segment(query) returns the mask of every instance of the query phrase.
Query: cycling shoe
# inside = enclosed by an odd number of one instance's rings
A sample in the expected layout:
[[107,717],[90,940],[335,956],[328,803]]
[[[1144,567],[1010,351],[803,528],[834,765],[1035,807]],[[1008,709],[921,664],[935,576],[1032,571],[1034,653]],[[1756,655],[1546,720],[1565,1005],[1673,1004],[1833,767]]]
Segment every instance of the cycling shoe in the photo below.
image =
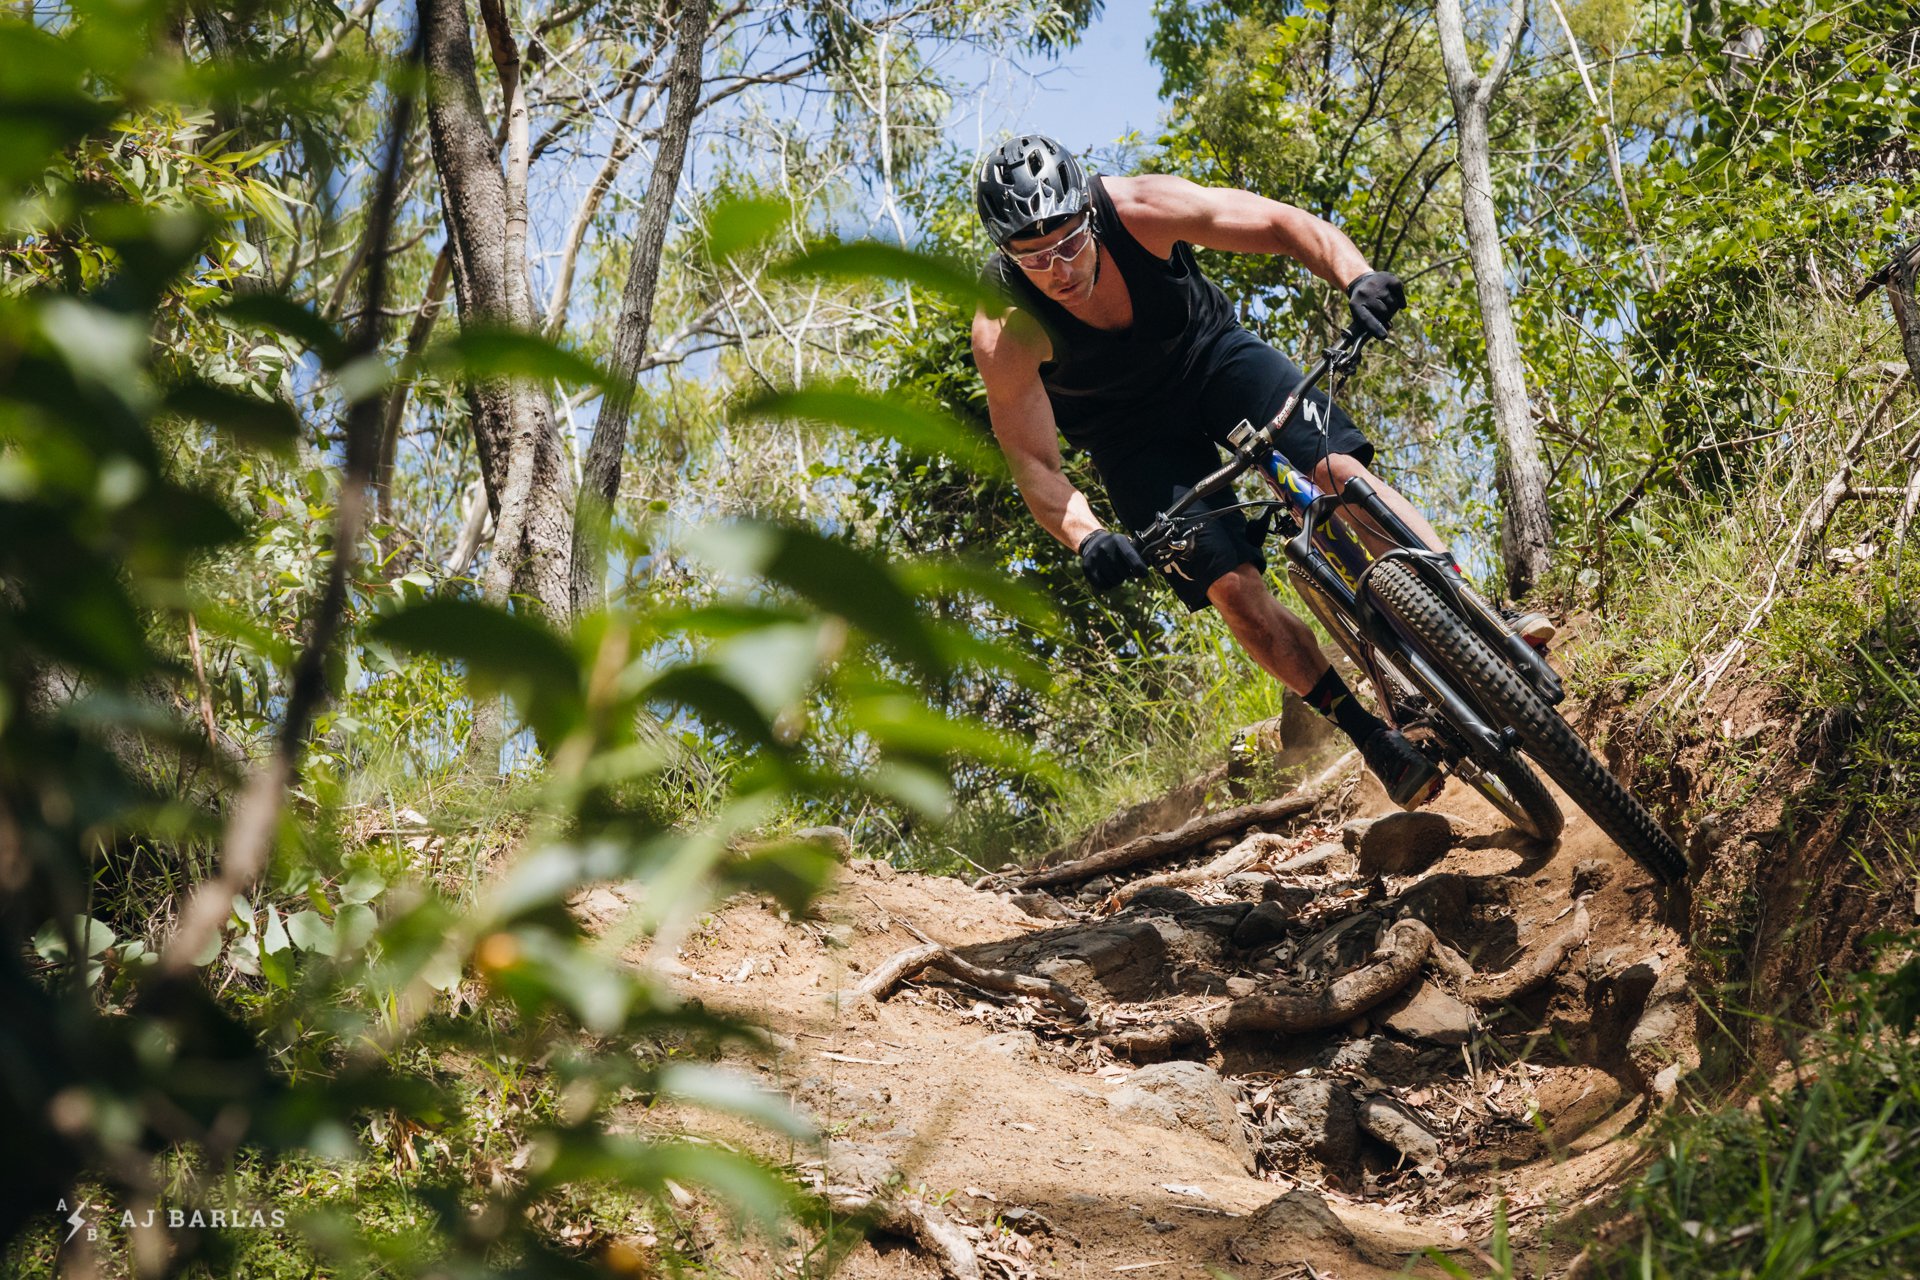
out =
[[1557,634],[1557,627],[1545,614],[1537,612],[1522,613],[1516,610],[1502,608],[1499,613],[1524,641],[1536,650],[1544,650]]
[[1404,809],[1416,809],[1436,798],[1444,783],[1443,774],[1402,733],[1390,728],[1381,728],[1370,735],[1360,748],[1364,762],[1382,783],[1393,802]]

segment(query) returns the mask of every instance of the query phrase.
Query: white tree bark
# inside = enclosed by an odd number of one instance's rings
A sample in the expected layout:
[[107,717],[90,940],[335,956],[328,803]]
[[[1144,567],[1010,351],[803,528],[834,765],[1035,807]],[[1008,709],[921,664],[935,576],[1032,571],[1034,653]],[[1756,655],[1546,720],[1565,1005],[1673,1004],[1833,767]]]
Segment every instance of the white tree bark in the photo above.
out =
[[[507,127],[507,162],[504,173],[505,212],[502,268],[509,321],[517,328],[532,331],[533,315],[527,267],[528,200],[527,183],[530,161],[528,114],[520,53],[502,0],[480,0],[481,14],[505,100]],[[523,572],[537,457],[544,437],[554,430],[543,387],[524,378],[513,380],[510,390],[511,421],[505,483],[500,492],[493,553],[483,585],[483,596],[491,603],[506,609]],[[468,751],[469,764],[482,772],[497,772],[504,729],[503,704],[496,698],[476,698]],[[565,618],[565,598],[550,602],[534,597],[547,611]]]
[[1530,411],[1523,360],[1512,315],[1496,209],[1493,201],[1488,121],[1490,102],[1505,78],[1525,25],[1525,0],[1511,0],[1506,29],[1485,75],[1476,72],[1468,51],[1460,0],[1436,0],[1436,17],[1450,96],[1456,112],[1463,215],[1487,350],[1487,383],[1494,414],[1496,441],[1496,482],[1502,504],[1502,552],[1508,590],[1517,597],[1529,591],[1547,567],[1551,536],[1546,493],[1547,474]]

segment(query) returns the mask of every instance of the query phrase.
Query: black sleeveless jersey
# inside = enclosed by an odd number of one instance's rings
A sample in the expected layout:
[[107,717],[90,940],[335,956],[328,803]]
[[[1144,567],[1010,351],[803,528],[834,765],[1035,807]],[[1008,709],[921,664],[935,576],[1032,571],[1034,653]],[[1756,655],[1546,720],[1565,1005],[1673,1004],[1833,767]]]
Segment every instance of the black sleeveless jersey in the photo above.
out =
[[1123,331],[1103,331],[1083,322],[1032,284],[1003,253],[996,253],[983,271],[984,284],[1036,319],[1050,340],[1053,354],[1038,370],[1062,435],[1070,442],[1097,454],[1133,443],[1133,437],[1152,431],[1156,423],[1139,411],[1145,402],[1164,404],[1200,368],[1209,349],[1224,334],[1239,327],[1225,294],[1199,272],[1190,244],[1176,242],[1169,260],[1162,260],[1139,244],[1120,220],[1099,176],[1090,183],[1097,232],[1110,266],[1119,270],[1132,300],[1133,324]]

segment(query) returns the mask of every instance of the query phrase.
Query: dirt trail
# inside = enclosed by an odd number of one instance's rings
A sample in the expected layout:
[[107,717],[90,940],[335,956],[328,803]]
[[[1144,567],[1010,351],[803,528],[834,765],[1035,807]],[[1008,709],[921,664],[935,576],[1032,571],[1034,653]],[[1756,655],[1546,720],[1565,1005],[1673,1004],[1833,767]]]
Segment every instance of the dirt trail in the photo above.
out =
[[[1452,850],[1415,876],[1361,877],[1349,848],[1298,875],[1261,872],[1339,835],[1343,821],[1388,808],[1373,788],[1278,832],[1257,867],[1221,882],[1150,891],[1115,913],[1110,886],[1048,900],[903,872],[855,857],[814,920],[785,921],[770,904],[738,899],[678,948],[676,980],[689,997],[769,1026],[783,1048],[769,1061],[745,1065],[794,1099],[829,1136],[826,1152],[782,1152],[829,1187],[886,1195],[917,1213],[848,1255],[841,1274],[854,1277],[964,1275],[968,1250],[979,1275],[1309,1276],[1368,1277],[1401,1274],[1430,1246],[1470,1265],[1491,1237],[1496,1198],[1546,1273],[1566,1266],[1580,1232],[1639,1156],[1631,1138],[1649,1093],[1668,1091],[1692,1036],[1682,941],[1662,923],[1652,880],[1571,807],[1564,840],[1550,853],[1470,846],[1504,829],[1479,798],[1455,783],[1432,808],[1452,816]],[[1479,974],[1436,954],[1402,996],[1332,1029],[1300,1034],[1234,1034],[1174,1048],[1175,1066],[1134,1063],[1099,1037],[1210,1010],[1279,979],[1310,989],[1362,965],[1389,922],[1412,916]],[[845,998],[877,965],[929,937],[979,964],[1051,976],[1090,1002],[1090,1023],[1029,997],[991,994],[930,972],[880,1001]],[[1583,905],[1592,928],[1539,989],[1505,1005],[1456,999],[1562,935]],[[811,1274],[802,1242],[714,1237],[703,1245],[727,1275]],[[1207,861],[1200,852],[1139,869],[1136,876]],[[943,1257],[937,1237],[943,1223],[965,1243]],[[674,1123],[659,1111],[635,1115],[636,1126]]]

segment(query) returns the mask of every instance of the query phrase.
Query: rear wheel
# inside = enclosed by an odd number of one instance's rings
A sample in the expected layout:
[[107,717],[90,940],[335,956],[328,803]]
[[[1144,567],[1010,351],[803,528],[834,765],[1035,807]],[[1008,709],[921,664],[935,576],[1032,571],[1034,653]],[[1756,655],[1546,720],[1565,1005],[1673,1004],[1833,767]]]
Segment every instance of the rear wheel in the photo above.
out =
[[1454,771],[1507,818],[1516,828],[1541,841],[1550,842],[1558,839],[1564,827],[1564,816],[1550,792],[1524,760],[1512,756],[1490,765],[1483,765],[1470,756]]
[[1658,878],[1669,883],[1685,879],[1688,865],[1677,846],[1639,802],[1632,797],[1534,688],[1457,616],[1410,567],[1390,560],[1371,570],[1370,585],[1379,607],[1498,724],[1512,728],[1527,753],[1605,833]]

